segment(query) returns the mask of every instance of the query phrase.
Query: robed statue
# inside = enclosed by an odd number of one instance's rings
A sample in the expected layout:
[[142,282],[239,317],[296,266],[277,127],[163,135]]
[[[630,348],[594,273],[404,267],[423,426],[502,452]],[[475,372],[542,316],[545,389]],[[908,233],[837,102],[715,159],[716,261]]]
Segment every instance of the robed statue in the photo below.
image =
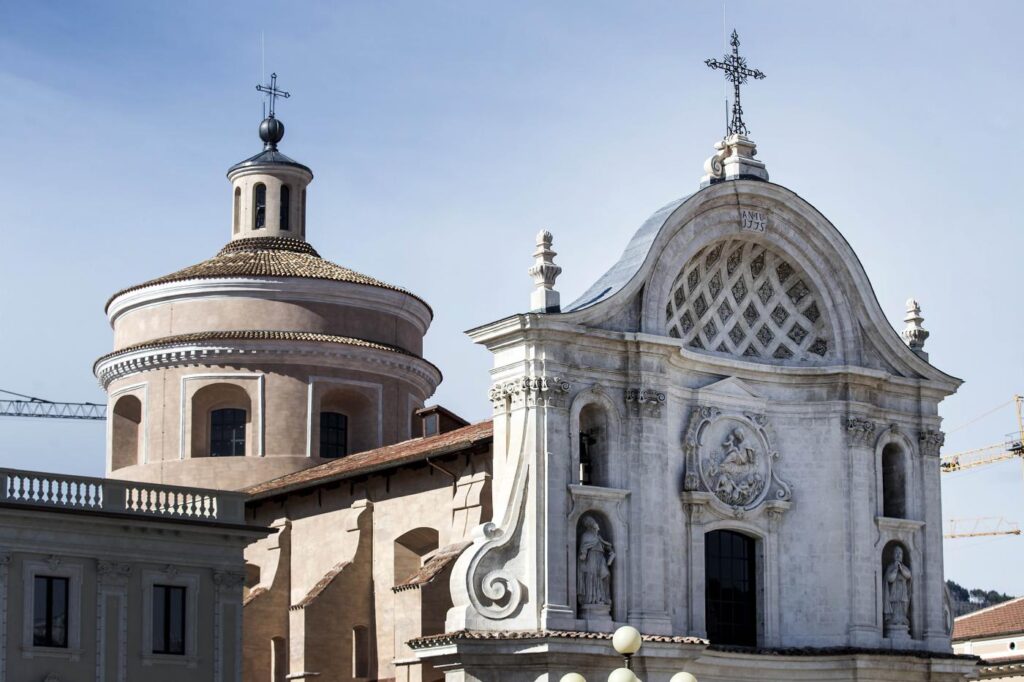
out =
[[909,567],[903,563],[903,548],[897,545],[894,549],[891,563],[885,568],[883,588],[883,612],[886,634],[908,633],[909,628],[909,611],[911,596],[912,575]]
[[599,524],[593,516],[587,516],[582,520],[583,530],[579,539],[578,550],[577,589],[578,602],[581,607],[607,607],[611,605],[611,566],[615,557],[613,546],[601,536]]

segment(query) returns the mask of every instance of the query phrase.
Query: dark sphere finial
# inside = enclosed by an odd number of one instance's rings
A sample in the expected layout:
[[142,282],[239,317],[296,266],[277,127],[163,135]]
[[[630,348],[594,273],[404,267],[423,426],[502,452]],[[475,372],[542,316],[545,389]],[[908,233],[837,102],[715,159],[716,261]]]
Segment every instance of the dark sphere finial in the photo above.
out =
[[273,116],[269,116],[262,121],[259,127],[259,134],[260,138],[265,144],[265,149],[272,150],[276,150],[278,144],[284,136],[285,128],[284,124]]

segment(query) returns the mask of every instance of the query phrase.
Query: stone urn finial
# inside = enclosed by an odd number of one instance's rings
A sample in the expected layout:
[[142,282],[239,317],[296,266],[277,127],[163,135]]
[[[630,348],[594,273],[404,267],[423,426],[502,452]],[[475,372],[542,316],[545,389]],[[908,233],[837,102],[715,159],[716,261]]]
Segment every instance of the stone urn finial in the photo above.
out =
[[918,302],[913,298],[909,298],[906,303],[906,315],[904,320],[907,324],[905,328],[900,334],[907,346],[923,359],[927,360],[928,355],[924,350],[924,344],[930,333],[922,327],[922,323],[924,319],[921,315],[921,308]]
[[560,312],[560,294],[553,288],[556,280],[563,269],[552,261],[556,253],[551,248],[553,236],[548,230],[541,230],[536,237],[536,249],[534,253],[535,263],[529,268],[528,273],[534,279],[534,289],[531,295],[531,312],[555,313]]

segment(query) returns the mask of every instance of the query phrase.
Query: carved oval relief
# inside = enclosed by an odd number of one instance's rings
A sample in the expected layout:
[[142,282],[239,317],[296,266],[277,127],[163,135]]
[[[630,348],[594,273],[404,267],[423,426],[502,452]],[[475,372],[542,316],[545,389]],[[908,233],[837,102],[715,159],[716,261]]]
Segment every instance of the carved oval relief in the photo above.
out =
[[750,507],[760,503],[765,497],[771,477],[771,458],[768,444],[760,431],[752,428],[748,422],[732,417],[722,417],[708,424],[701,435],[699,462],[700,473],[705,489],[713,493],[723,502],[731,506]]

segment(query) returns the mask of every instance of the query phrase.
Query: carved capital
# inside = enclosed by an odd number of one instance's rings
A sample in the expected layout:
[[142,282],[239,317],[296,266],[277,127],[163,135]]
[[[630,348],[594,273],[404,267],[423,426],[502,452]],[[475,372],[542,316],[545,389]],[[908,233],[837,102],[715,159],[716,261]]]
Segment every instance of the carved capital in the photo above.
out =
[[943,432],[935,430],[922,430],[919,435],[919,447],[922,456],[938,457],[941,448],[944,443],[945,437]]
[[489,392],[489,397],[496,412],[504,411],[512,407],[518,407],[524,404],[531,406],[543,405],[554,406],[561,406],[565,395],[570,391],[571,384],[560,377],[550,376],[524,376],[509,381],[494,383]]
[[876,424],[869,420],[857,417],[850,417],[846,419],[846,426],[847,438],[851,444],[864,446],[871,445],[874,441],[876,429]]
[[241,573],[226,571],[215,571],[213,575],[214,584],[220,587],[230,588],[239,587],[244,584],[245,578],[245,574]]
[[660,417],[662,413],[662,408],[665,404],[667,400],[666,394],[658,389],[650,388],[630,388],[625,390],[625,400],[631,412],[635,416],[641,415],[655,417]]

